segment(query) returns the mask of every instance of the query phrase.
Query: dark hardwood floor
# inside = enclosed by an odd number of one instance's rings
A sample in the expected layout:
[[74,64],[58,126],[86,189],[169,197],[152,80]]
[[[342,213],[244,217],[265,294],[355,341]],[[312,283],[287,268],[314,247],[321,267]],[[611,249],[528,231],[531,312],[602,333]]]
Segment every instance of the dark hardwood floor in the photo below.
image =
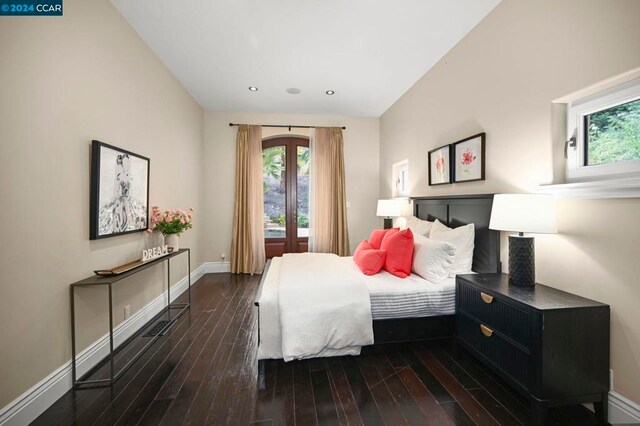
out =
[[[192,308],[177,320],[168,333],[157,341],[112,387],[69,391],[32,423],[37,425],[98,424],[196,425],[213,424],[307,425],[312,424],[396,425],[401,424],[434,425],[517,425],[525,423],[529,413],[528,403],[467,353],[456,348],[453,339],[365,347],[359,357],[328,358],[286,363],[278,359],[266,362],[266,389],[257,390],[257,313],[253,303],[260,277],[208,274],[192,287]],[[597,425],[595,416],[582,405],[551,409],[551,425]],[[148,339],[139,335],[118,353],[117,365],[121,365]],[[97,369],[91,377],[105,377],[108,371],[106,366]]]

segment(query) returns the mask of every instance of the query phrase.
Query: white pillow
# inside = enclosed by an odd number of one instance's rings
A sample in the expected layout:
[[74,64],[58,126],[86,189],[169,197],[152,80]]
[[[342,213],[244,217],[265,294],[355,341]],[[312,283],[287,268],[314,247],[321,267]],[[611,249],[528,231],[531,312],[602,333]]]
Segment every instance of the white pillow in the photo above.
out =
[[420,235],[429,236],[430,231],[433,224],[433,222],[422,220],[414,216],[402,216],[394,219],[394,227],[398,227],[403,230],[409,228],[415,236],[417,234]]
[[455,258],[453,267],[449,274],[453,276],[457,274],[470,272],[472,270],[475,230],[473,223],[452,229],[444,225],[436,219],[430,231],[430,238],[436,240],[449,242],[455,246]]
[[422,235],[414,234],[414,248],[412,272],[420,276],[431,283],[437,284],[447,279],[453,267],[455,258],[455,247],[451,244],[445,241],[440,241],[428,238]]

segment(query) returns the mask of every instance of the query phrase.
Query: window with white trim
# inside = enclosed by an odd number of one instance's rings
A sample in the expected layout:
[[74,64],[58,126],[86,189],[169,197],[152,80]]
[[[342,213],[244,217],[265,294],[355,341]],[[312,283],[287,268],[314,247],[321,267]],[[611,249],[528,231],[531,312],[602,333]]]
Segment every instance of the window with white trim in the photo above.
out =
[[640,80],[634,80],[569,104],[567,110],[568,140],[565,149],[567,160],[567,181],[574,182],[629,176],[640,176]]
[[409,163],[407,159],[402,161],[394,164],[393,167],[392,172],[394,184],[393,193],[394,197],[409,197]]

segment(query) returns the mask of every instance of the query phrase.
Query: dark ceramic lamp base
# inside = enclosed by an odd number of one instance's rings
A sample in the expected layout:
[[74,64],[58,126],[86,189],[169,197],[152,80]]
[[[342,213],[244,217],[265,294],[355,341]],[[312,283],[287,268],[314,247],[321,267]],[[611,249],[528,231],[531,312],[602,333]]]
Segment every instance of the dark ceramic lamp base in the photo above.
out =
[[535,286],[535,250],[533,237],[517,236],[509,236],[509,284],[516,286]]
[[393,225],[393,219],[391,218],[384,218],[384,229],[391,229]]

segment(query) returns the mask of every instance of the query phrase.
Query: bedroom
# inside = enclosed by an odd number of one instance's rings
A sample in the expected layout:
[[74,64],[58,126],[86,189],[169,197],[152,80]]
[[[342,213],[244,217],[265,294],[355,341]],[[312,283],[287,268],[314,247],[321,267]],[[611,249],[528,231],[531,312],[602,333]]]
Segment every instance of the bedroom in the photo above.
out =
[[[358,41],[373,64],[366,72],[387,78],[396,91],[377,112],[348,112],[337,107],[350,96],[386,91],[362,78],[347,86],[338,87],[342,73],[358,77],[359,68],[347,69],[338,61],[335,80],[321,80],[322,90],[310,102],[302,80],[278,82],[279,97],[292,104],[262,105],[272,82],[245,81],[214,108],[204,106],[196,88],[187,86],[158,48],[171,47],[171,26],[155,28],[145,16],[143,2],[66,0],[62,16],[0,16],[1,76],[0,118],[1,188],[5,237],[0,266],[2,272],[0,382],[0,424],[27,424],[46,412],[52,423],[71,423],[77,414],[68,411],[71,385],[71,343],[69,285],[95,271],[129,262],[151,245],[146,234],[138,233],[97,240],[89,239],[90,145],[94,138],[152,159],[149,201],[164,208],[195,208],[194,227],[180,237],[180,246],[190,248],[195,320],[198,291],[222,304],[198,308],[210,312],[211,327],[228,317],[216,307],[231,306],[233,285],[255,283],[251,277],[229,275],[234,210],[236,129],[230,123],[344,127],[344,160],[349,242],[352,250],[384,222],[376,214],[376,201],[393,197],[393,165],[409,159],[408,195],[415,197],[536,192],[541,185],[565,182],[565,104],[637,78],[640,65],[640,4],[636,1],[523,1],[479,2],[474,11],[454,8],[465,19],[447,42],[433,46],[427,38],[407,38],[407,46],[426,46],[378,56],[393,49],[382,30],[366,32],[373,38]],[[611,306],[609,422],[640,423],[638,381],[640,369],[638,246],[640,235],[636,222],[640,209],[637,196],[615,194],[636,189],[608,187],[606,195],[558,198],[557,235],[536,234],[536,281]],[[428,184],[427,152],[486,131],[486,177],[484,181],[434,186]],[[99,420],[105,423],[128,422],[152,404],[128,404],[150,398],[156,408],[175,397],[172,393],[134,392],[134,385],[144,389],[148,379],[161,377],[141,368],[137,381],[121,394],[129,379],[123,377],[113,388],[120,396],[111,404],[104,391],[77,390],[80,420],[93,423],[110,406],[119,415]],[[122,338],[152,318],[149,306],[166,292],[166,270],[160,266],[147,269],[114,289],[113,313]],[[78,304],[77,349],[96,348],[95,356],[85,353],[86,367],[108,355],[106,291],[87,289]],[[407,58],[424,53],[432,62],[419,70],[412,81],[407,74],[385,77],[382,71],[405,70]],[[186,289],[187,264],[178,257],[171,265],[171,284]],[[188,71],[198,69],[200,58],[180,57],[182,44],[171,50]],[[506,272],[509,258],[507,232],[502,232],[500,260]],[[187,351],[183,363],[170,359],[177,366],[199,367],[197,354]],[[229,84],[217,75],[209,83],[221,92]],[[288,129],[263,129],[263,137],[289,134]],[[293,8],[284,15],[289,24],[300,10]],[[284,92],[290,86],[303,89],[297,96]],[[303,111],[294,106],[307,102],[316,109]],[[176,323],[166,337],[181,333]],[[127,305],[133,320],[124,321]],[[125,11],[125,3],[142,8]],[[341,20],[340,5],[331,5]],[[444,7],[440,1],[423,7]],[[237,66],[255,66],[246,59]],[[303,128],[291,132],[306,137]]]

